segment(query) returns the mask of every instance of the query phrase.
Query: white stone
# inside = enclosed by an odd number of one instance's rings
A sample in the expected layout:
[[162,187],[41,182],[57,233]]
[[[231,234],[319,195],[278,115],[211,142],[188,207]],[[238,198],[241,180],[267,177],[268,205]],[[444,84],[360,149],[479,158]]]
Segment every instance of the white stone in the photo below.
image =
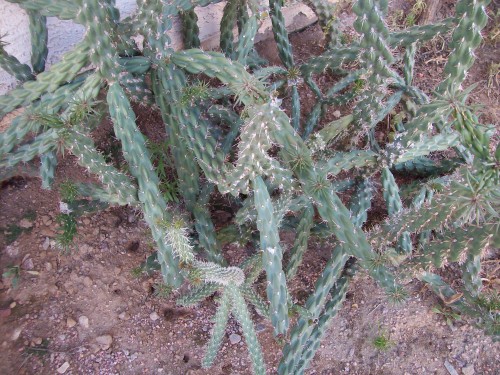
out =
[[230,343],[234,345],[240,342],[242,338],[241,337],[240,335],[234,333],[229,336]]
[[65,362],[56,370],[58,374],[63,374],[68,370],[70,366],[69,362],[65,361],[67,362]]
[[84,328],[89,328],[89,321],[88,317],[84,316],[80,316],[78,320],[79,324]]

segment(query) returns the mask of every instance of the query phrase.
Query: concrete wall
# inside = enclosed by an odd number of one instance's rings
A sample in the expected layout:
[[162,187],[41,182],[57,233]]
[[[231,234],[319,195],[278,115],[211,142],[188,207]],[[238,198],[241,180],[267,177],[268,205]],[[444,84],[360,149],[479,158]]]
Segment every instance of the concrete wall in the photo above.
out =
[[[4,48],[8,53],[12,54],[22,62],[29,64],[30,60],[30,39],[27,14],[16,4],[9,3],[5,0],[0,0],[0,35],[6,35],[2,39],[10,44]],[[68,50],[82,39],[84,32],[83,27],[70,21],[62,21],[52,17],[48,19],[49,31],[49,45],[48,66],[58,61],[63,53]],[[224,2],[196,9],[199,18],[200,36],[203,48],[208,49],[218,48],[219,40],[219,28]],[[287,28],[291,31],[303,28],[316,21],[316,17],[309,7],[299,3],[285,7],[284,12]],[[136,0],[115,0],[121,13],[121,17],[126,17],[132,14],[136,9]],[[0,95],[16,86],[16,81],[4,71],[0,69]],[[174,48],[178,49],[182,47],[182,40],[180,32],[181,24],[177,19],[171,32]],[[257,41],[270,37],[271,22],[267,18],[260,28]]]

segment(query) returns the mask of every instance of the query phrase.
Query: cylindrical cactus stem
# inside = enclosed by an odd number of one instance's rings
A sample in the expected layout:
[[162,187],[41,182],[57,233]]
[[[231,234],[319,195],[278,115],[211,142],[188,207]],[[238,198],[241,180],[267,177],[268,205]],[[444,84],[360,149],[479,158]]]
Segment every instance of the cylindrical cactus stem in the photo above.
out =
[[432,24],[424,25],[419,25],[407,28],[403,30],[390,33],[388,41],[391,47],[404,46],[408,46],[412,44],[417,40],[421,43],[432,39],[439,35],[443,35],[449,32],[457,24],[457,20],[454,16]]
[[35,137],[32,141],[17,148],[14,152],[0,156],[0,168],[8,168],[13,167],[22,162],[27,162],[39,155],[50,152],[56,149],[61,135],[61,131],[57,129],[49,129],[49,130]]
[[205,351],[205,355],[202,361],[202,367],[207,368],[212,366],[223,340],[232,305],[231,292],[226,288],[225,288],[219,301],[219,305],[214,318],[214,323],[209,342]]
[[36,81],[25,82],[22,87],[14,89],[7,94],[0,96],[0,117],[10,112],[19,106],[28,104],[39,98],[43,93],[51,93],[57,90],[62,84],[72,81],[83,67],[88,64],[90,51],[88,43],[84,40],[72,50],[64,55],[61,61],[53,65],[49,71],[38,74]]
[[216,235],[215,227],[211,219],[207,208],[199,205],[194,205],[193,213],[195,220],[195,226],[201,246],[203,246],[207,252],[207,260],[223,265],[227,264],[220,250]]
[[317,102],[313,107],[308,115],[308,116],[304,125],[304,129],[302,137],[305,140],[313,133],[314,129],[317,125],[322,115],[322,104],[321,102]]
[[11,55],[5,51],[4,46],[7,44],[0,40],[0,67],[17,80],[23,82],[35,79],[35,77],[30,67],[26,64],[22,64],[15,56]]
[[125,195],[122,191],[116,190],[109,186],[105,188],[101,187],[100,185],[88,183],[79,183],[74,185],[76,185],[79,195],[103,202],[108,203],[112,205],[121,205],[119,206],[129,205],[136,206],[139,202],[133,197]]
[[278,49],[278,53],[282,62],[284,66],[288,69],[292,68],[294,65],[294,61],[292,51],[292,47],[288,37],[288,33],[285,26],[285,22],[283,14],[281,9],[282,5],[281,0],[269,0],[270,12],[274,37],[277,44]]
[[34,11],[38,12],[42,15],[49,17],[55,17],[59,18],[63,20],[74,20],[77,16],[79,9],[79,2],[69,2],[65,0],[32,0],[28,1],[24,0],[9,0],[10,2],[17,3],[24,9],[27,11]]
[[57,166],[58,162],[56,152],[54,149],[53,151],[46,153],[41,156],[41,162],[40,173],[42,181],[42,189],[50,190],[54,180],[55,176],[55,170]]
[[187,294],[183,295],[176,300],[176,304],[181,306],[190,307],[195,305],[213,294],[220,289],[220,285],[213,283],[208,283],[204,282],[200,285],[195,285]]
[[253,305],[256,310],[258,314],[270,320],[271,318],[269,312],[269,307],[255,291],[251,286],[247,285],[241,285],[240,290],[245,299],[252,305]]
[[288,293],[285,276],[282,267],[282,251],[279,242],[279,236],[278,229],[273,212],[273,208],[267,188],[261,177],[257,177],[253,181],[255,206],[257,210],[257,227],[260,233],[261,248],[263,252],[263,262],[268,283],[267,290],[267,296],[270,303],[270,310],[271,320],[276,334],[286,333],[289,323],[288,314],[287,297]]
[[302,261],[303,255],[307,249],[308,239],[310,235],[310,231],[313,224],[314,208],[309,204],[304,210],[296,230],[296,238],[293,246],[291,251],[291,255],[286,271],[286,276],[288,280],[291,280],[295,275]]
[[47,18],[36,11],[28,11],[31,40],[31,63],[34,73],[38,74],[45,70],[45,63],[47,58],[48,52],[47,46],[48,38]]
[[294,84],[291,89],[292,89],[292,111],[291,115],[292,123],[293,128],[298,131],[298,130],[300,126],[300,97],[298,89],[296,84]]
[[265,375],[266,371],[265,364],[263,359],[262,350],[258,341],[251,317],[244,299],[238,287],[231,284],[226,287],[226,290],[230,293],[232,301],[232,311],[241,326],[250,357],[254,374],[259,375]]
[[[383,196],[386,203],[387,209],[389,216],[397,215],[403,208],[402,202],[399,193],[399,188],[391,172],[388,167],[382,169],[381,177],[383,189]],[[412,244],[409,232],[404,232],[398,241],[397,251],[401,253],[407,255],[411,254],[412,248]]]
[[486,12],[485,7],[489,2],[489,0],[461,0],[457,3],[456,10],[457,16],[460,20],[453,33],[450,47],[452,51],[444,68],[444,80],[435,91],[442,94],[447,93],[454,95],[460,87],[475,59],[473,51],[480,45],[482,39],[481,30],[485,27],[488,18]]
[[139,188],[139,199],[143,205],[145,219],[151,229],[153,237],[158,247],[158,259],[161,265],[163,277],[166,284],[176,286],[180,285],[182,278],[178,269],[178,262],[174,257],[174,250],[164,241],[165,231],[162,225],[167,216],[166,204],[159,190],[159,181],[150,160],[150,156],[145,144],[144,137],[135,124],[135,116],[122,88],[115,82],[109,88],[107,99],[116,134],[120,139],[124,151],[124,155],[130,166],[131,172],[138,180]]
[[232,56],[234,49],[234,38],[233,29],[236,24],[238,11],[241,1],[239,0],[231,0],[226,3],[224,8],[220,26],[220,47],[224,54],[228,57]]
[[408,87],[411,85],[413,78],[413,73],[415,61],[415,56],[417,49],[417,42],[410,44],[406,47],[405,53],[403,57],[403,72],[405,83]]
[[238,44],[234,52],[234,59],[241,63],[241,64],[246,65],[248,55],[254,46],[254,41],[258,28],[257,19],[257,15],[252,15],[247,21],[244,25],[239,36]]
[[183,31],[184,49],[199,48],[201,44],[199,37],[199,28],[197,24],[198,18],[193,8],[185,11],[180,12],[180,15],[183,27]]
[[130,178],[105,161],[104,156],[96,150],[93,140],[86,134],[72,130],[69,130],[67,134],[63,139],[65,147],[76,156],[77,162],[92,173],[96,175],[104,186],[114,192],[118,193],[124,201],[134,202],[137,198],[137,190],[131,181]]

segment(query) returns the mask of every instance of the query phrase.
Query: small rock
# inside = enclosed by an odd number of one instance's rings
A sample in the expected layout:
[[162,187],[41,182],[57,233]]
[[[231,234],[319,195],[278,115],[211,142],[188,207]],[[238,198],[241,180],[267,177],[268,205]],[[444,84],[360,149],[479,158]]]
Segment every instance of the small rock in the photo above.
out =
[[130,223],[134,223],[136,220],[136,218],[134,214],[129,214],[128,217],[128,222]]
[[237,334],[234,334],[234,333],[229,336],[230,343],[234,345],[240,342],[241,340],[241,336]]
[[[70,317],[68,317],[66,323],[67,327],[70,328],[74,327],[76,325],[76,321]],[[88,320],[87,323],[88,325]]]
[[123,312],[118,315],[118,316],[120,320],[127,320],[131,317],[130,316],[127,312]]
[[91,287],[92,285],[92,279],[90,277],[86,276],[83,280],[83,284],[87,287]]
[[463,375],[473,375],[475,374],[475,370],[473,365],[468,365],[470,366],[463,367],[462,370]]
[[67,362],[65,362],[56,370],[58,374],[63,374],[68,370],[70,366],[69,362],[65,361]]
[[34,345],[41,345],[43,340],[41,337],[37,337],[32,340],[32,341]]
[[80,316],[78,320],[79,324],[84,328],[88,328],[89,326],[89,321],[88,317],[84,316]]
[[12,309],[16,307],[17,305],[18,304],[14,301],[10,303],[9,307]]
[[19,227],[27,229],[33,227],[33,222],[32,222],[27,219],[23,219],[18,223]]
[[96,341],[100,346],[102,350],[106,350],[111,346],[113,339],[111,335],[103,335],[96,338]]
[[19,249],[18,247],[13,245],[10,245],[5,248],[6,253],[8,256],[13,258],[18,256],[19,254]]
[[50,262],[46,262],[45,264],[45,268],[47,272],[48,271],[50,272],[52,269],[52,264]]
[[256,333],[257,332],[261,332],[266,330],[266,326],[262,323],[257,323],[255,326]]
[[353,305],[352,303],[352,308],[355,309],[359,308],[358,307],[358,304],[354,303]]
[[154,312],[150,314],[150,319],[153,321],[155,321],[159,319],[159,315],[155,312]]
[[84,225],[89,225],[91,222],[92,221],[88,218],[84,218],[82,221]]
[[34,266],[33,260],[31,258],[27,258],[22,264],[22,268],[25,270],[33,270]]
[[44,214],[41,218],[43,224],[48,226],[49,225],[53,222],[52,221],[50,217],[51,216],[45,215]]
[[45,240],[43,244],[42,245],[42,249],[46,251],[46,249],[47,251],[50,245],[50,239],[49,237],[45,237]]
[[14,330],[12,334],[11,339],[12,341],[16,341],[20,336],[22,331],[24,328],[25,327],[19,327],[15,329]]
[[333,112],[333,116],[337,118],[338,118],[342,115],[341,114],[339,110],[337,110]]

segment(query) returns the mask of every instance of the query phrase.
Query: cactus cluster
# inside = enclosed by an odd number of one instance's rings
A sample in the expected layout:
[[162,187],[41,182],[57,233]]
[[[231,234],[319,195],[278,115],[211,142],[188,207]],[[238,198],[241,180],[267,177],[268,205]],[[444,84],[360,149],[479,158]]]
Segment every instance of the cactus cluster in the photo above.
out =
[[[19,173],[22,163],[38,163],[43,188],[52,189],[58,160],[66,152],[73,154],[80,165],[99,178],[99,183],[72,185],[77,196],[113,205],[131,205],[142,212],[156,244],[155,258],[166,284],[176,288],[190,283],[190,290],[176,301],[190,307],[216,292],[220,295],[212,333],[202,365],[209,367],[215,361],[230,313],[240,322],[255,374],[265,374],[265,365],[248,305],[270,320],[276,334],[288,338],[278,370],[279,374],[302,374],[310,364],[329,323],[341,306],[352,275],[363,270],[373,277],[392,299],[399,301],[405,298],[402,280],[411,276],[426,282],[450,307],[479,316],[494,336],[500,338],[498,311],[484,311],[473,303],[481,294],[481,259],[490,247],[500,247],[498,216],[500,148],[491,152],[491,128],[483,125],[466,103],[468,89],[461,88],[486,24],[485,0],[458,0],[455,16],[437,23],[391,32],[386,24],[387,0],[355,0],[353,8],[358,39],[344,45],[339,35],[335,7],[325,0],[311,0],[328,39],[324,53],[300,63],[294,57],[282,14],[283,1],[228,0],[223,11],[219,52],[201,50],[195,9],[219,0],[137,0],[137,13],[122,20],[113,0],[9,0],[28,12],[32,42],[31,66],[21,63],[0,45],[0,67],[18,79],[19,87],[0,97],[0,117],[20,107],[25,109],[0,136],[0,178]],[[169,203],[162,194],[146,139],[137,125],[132,103],[157,107],[169,138],[167,157],[171,157],[182,201]],[[441,84],[429,96],[413,84],[413,69],[420,44],[451,31],[450,53]],[[327,237],[332,245],[331,255],[304,306],[296,305],[287,287],[300,268],[310,237]],[[47,51],[47,16],[73,20],[86,28],[85,37],[57,63],[45,70]],[[115,168],[96,147],[90,136],[103,114],[109,114],[127,166],[126,171]],[[253,47],[259,24],[269,16],[283,67],[268,66]],[[216,231],[208,201],[218,191],[239,208],[232,223]],[[454,261],[461,264],[464,287],[459,299],[448,300],[457,293],[432,271]],[[374,225],[365,226],[377,184],[381,184],[388,217]],[[253,254],[236,266],[224,257],[223,244],[237,241],[253,247]],[[390,141],[382,146],[375,136],[375,126],[389,114],[396,122]],[[168,33],[176,16],[182,19],[185,50],[173,51]],[[319,128],[320,121],[328,110],[350,102],[353,112]],[[307,84],[317,98],[310,112],[301,115],[300,87]],[[318,73],[332,73],[339,79],[325,91],[315,82]],[[285,229],[297,233],[290,251],[280,243],[280,232]],[[400,172],[419,175],[411,187],[397,182]],[[267,286],[265,299],[256,291],[255,285],[264,272]],[[436,160],[431,153],[453,149],[458,157]],[[346,206],[337,193],[352,188],[350,203]],[[283,110],[282,97],[291,96],[290,118]],[[137,34],[144,38],[144,46],[136,45]],[[299,313],[297,320],[289,318],[294,311]],[[97,99],[104,92],[104,103]]]

